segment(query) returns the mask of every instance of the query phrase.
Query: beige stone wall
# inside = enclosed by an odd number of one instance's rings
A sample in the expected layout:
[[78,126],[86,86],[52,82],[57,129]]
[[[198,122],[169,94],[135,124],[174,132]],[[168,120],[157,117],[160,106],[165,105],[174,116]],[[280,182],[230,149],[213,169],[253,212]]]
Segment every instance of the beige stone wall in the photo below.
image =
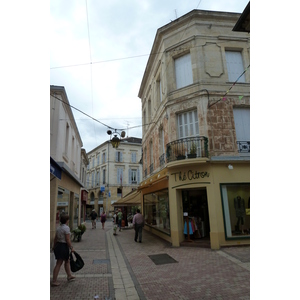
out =
[[[236,84],[228,94],[225,102],[219,100],[218,104],[212,105],[220,99],[232,85],[228,80],[228,76],[225,53],[226,50],[232,50],[241,51],[245,68],[250,64],[250,42],[248,33],[233,33],[232,29],[240,14],[213,12],[196,12],[192,17],[181,18],[176,24],[168,24],[158,30],[153,46],[153,51],[157,52],[157,55],[152,55],[149,59],[140,90],[139,94],[142,104],[143,124],[150,124],[143,127],[143,148],[144,152],[143,173],[147,168],[147,176],[150,176],[149,167],[151,162],[150,155],[151,142],[153,146],[153,154],[154,172],[160,170],[159,159],[160,153],[159,128],[163,127],[165,136],[164,140],[165,144],[178,139],[177,124],[177,114],[192,109],[197,109],[200,134],[209,138],[209,155],[238,155],[235,134],[234,122],[232,110],[233,106],[250,106],[250,91],[249,87],[250,77],[249,71],[245,73],[246,83]],[[175,77],[175,58],[190,52],[193,77],[193,84],[177,89]],[[157,84],[157,78],[161,81],[162,91],[162,101],[158,101]],[[205,90],[209,90],[209,102],[208,96]],[[237,97],[244,96],[242,100]]]

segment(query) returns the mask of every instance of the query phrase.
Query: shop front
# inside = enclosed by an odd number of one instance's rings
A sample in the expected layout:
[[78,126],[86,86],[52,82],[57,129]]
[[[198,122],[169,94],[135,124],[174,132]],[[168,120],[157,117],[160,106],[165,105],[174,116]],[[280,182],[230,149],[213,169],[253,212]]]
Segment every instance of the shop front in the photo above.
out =
[[67,166],[63,163],[60,162],[56,164],[61,168],[61,178],[54,176],[52,172],[50,175],[50,245],[52,244],[55,236],[56,229],[59,224],[60,215],[63,213],[67,213],[70,217],[69,222],[69,227],[72,229],[76,228],[78,224],[78,216],[80,212],[79,205],[79,197],[82,186],[81,182],[78,179]]
[[174,164],[169,166],[169,190],[170,204],[171,224],[171,237],[173,246],[178,246],[187,240],[192,243],[200,243],[209,242],[211,249],[218,249],[223,246],[233,245],[250,244],[250,163],[235,163],[233,168],[228,168],[228,163],[213,163],[203,160],[199,160],[197,164],[183,165]]
[[192,163],[180,162],[169,163],[166,169],[142,182],[140,187],[143,197],[143,214],[145,218],[145,229],[150,231],[170,242],[177,247],[187,242],[200,245],[204,244],[213,249],[219,249],[223,246],[236,245],[250,245],[250,162],[234,162],[228,169],[228,162],[213,163],[207,159],[198,159]]

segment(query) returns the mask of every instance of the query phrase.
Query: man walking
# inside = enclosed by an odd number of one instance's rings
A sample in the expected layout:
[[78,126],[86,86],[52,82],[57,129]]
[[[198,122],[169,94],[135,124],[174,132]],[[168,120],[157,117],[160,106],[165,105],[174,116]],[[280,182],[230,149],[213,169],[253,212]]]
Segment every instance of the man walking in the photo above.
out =
[[92,229],[96,229],[96,219],[98,215],[97,214],[95,210],[96,209],[93,209],[90,215],[92,223]]
[[117,215],[118,221],[119,232],[120,231],[121,231],[122,222],[123,216],[121,209],[119,209],[119,211]]
[[140,244],[142,241],[142,229],[144,226],[144,218],[142,214],[140,214],[140,210],[138,209],[137,208],[136,213],[133,218],[133,224],[135,231],[135,237],[134,239],[136,243],[138,237],[139,239]]

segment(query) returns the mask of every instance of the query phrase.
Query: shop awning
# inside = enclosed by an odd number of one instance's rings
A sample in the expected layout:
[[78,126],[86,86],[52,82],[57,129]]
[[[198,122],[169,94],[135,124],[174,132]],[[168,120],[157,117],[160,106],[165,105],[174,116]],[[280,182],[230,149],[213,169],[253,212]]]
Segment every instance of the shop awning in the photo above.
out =
[[61,175],[62,171],[61,167],[57,164],[55,160],[50,156],[50,173],[54,175],[54,176],[60,180],[61,180]]
[[135,190],[129,193],[125,196],[119,200],[113,203],[112,205],[115,206],[128,206],[141,205],[142,199],[142,195],[140,190]]

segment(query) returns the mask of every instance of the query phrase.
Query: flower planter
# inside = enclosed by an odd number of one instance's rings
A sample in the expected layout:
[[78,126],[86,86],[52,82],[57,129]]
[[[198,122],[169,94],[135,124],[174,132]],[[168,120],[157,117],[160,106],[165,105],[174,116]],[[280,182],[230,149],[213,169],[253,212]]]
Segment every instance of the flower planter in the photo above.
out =
[[186,156],[184,155],[179,155],[175,158],[177,158],[177,160],[182,160],[186,158]]
[[195,154],[188,154],[188,158],[196,158],[197,156],[196,152]]

